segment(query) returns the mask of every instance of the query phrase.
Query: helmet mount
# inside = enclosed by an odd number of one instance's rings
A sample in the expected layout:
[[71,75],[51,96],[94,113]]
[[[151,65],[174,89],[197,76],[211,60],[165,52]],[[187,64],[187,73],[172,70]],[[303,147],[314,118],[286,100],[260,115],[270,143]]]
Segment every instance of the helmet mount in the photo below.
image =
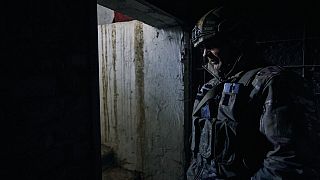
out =
[[201,18],[193,29],[192,32],[192,42],[194,45],[194,47],[196,47],[203,42],[215,36],[220,32],[221,32],[221,25],[225,20],[226,19],[222,18],[220,14],[218,14],[222,8],[221,6],[220,8],[211,10],[207,13]]
[[231,9],[228,9],[222,6],[218,8],[213,9],[208,12],[199,20],[195,26],[192,31],[192,42],[195,48],[199,46],[199,45],[204,44],[211,43],[217,40],[222,39],[224,40],[231,37],[232,41],[237,40],[250,39],[251,34],[250,29],[240,16],[240,14],[236,15],[232,11]]

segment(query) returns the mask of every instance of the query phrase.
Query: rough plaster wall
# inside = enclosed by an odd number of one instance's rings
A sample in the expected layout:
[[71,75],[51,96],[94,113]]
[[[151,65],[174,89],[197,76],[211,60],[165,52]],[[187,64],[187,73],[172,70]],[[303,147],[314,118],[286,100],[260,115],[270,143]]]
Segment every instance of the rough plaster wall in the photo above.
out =
[[[101,99],[100,103],[101,111],[101,121],[102,143],[113,148],[119,157],[118,158],[125,163],[124,165],[133,170],[137,165],[136,152],[137,154],[137,121],[136,98],[134,96],[136,92],[135,85],[135,74],[134,63],[133,36],[134,26],[129,23],[116,23],[118,24],[103,25],[99,27],[98,32],[99,44],[100,78],[100,95]],[[125,151],[125,155],[121,154]]]
[[180,55],[182,32],[179,28],[172,29],[160,30],[136,21],[120,23],[99,26],[99,47],[100,75],[101,116],[102,142],[104,144],[113,147],[117,155],[118,160],[122,163],[123,167],[133,170],[142,171],[145,179],[183,179],[184,156],[183,139],[183,66],[180,60]]
[[153,179],[183,179],[183,161],[184,157],[183,150],[183,94],[183,67],[180,61],[181,57],[180,54],[182,33],[179,29],[163,30],[159,30],[155,29],[150,26],[145,25],[143,29],[145,36],[144,38],[145,42],[144,46],[145,52],[145,105],[147,109],[145,114],[146,120],[146,133],[147,135],[145,152],[147,164],[145,167],[148,175],[152,175]]

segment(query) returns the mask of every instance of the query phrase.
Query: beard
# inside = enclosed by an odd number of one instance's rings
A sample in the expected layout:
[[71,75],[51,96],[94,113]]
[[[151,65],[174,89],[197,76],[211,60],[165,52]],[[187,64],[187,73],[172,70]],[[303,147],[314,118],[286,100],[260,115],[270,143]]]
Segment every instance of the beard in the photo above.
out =
[[212,75],[218,79],[220,81],[224,80],[224,74],[222,70],[221,72],[223,64],[220,60],[215,62],[210,61],[202,67],[206,70]]

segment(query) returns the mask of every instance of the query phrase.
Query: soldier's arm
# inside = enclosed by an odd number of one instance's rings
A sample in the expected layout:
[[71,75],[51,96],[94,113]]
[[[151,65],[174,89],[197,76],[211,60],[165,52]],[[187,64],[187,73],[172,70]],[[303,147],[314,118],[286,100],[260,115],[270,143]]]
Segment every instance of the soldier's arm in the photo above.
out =
[[272,144],[273,148],[267,153],[262,166],[251,179],[301,179],[303,172],[303,168],[298,156],[297,149],[297,139],[300,133],[296,130],[304,127],[298,127],[298,121],[301,121],[301,113],[294,102],[295,95],[293,90],[294,86],[287,76],[278,75],[271,78],[267,83],[263,91],[264,106],[260,121],[260,130]]

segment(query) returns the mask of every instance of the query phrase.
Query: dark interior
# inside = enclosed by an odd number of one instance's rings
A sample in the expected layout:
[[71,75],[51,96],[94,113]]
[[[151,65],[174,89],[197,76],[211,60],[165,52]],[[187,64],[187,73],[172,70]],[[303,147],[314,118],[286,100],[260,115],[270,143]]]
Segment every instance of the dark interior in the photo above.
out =
[[[100,149],[99,109],[97,43],[97,32],[96,2],[87,0],[69,1],[62,0],[46,1],[31,0],[19,2],[13,1],[5,2],[3,7],[7,10],[1,18],[3,32],[1,59],[1,109],[0,113],[2,149],[1,157],[2,167],[1,179],[64,180],[97,180],[101,178]],[[313,82],[318,103],[320,98],[320,72],[319,67],[314,65],[320,65],[320,29],[318,23],[319,1],[283,1],[269,0],[257,1],[241,0],[227,3],[247,13],[255,24],[259,44],[263,49],[265,58],[276,64],[288,66]],[[150,3],[182,20],[185,31],[190,32],[194,24],[202,15],[213,7],[223,3],[218,1],[198,0],[187,1],[179,0],[146,0]],[[205,72],[200,69],[196,60],[197,52],[193,50],[190,75],[190,89],[189,98],[193,98],[196,89],[204,80]],[[301,65],[312,65],[302,69]]]

